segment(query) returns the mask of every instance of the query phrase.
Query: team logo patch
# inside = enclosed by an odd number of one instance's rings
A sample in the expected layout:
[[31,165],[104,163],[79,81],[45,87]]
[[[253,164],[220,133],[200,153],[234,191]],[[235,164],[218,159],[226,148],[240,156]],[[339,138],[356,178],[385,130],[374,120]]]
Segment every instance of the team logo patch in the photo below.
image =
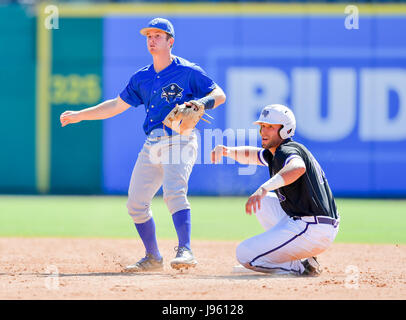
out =
[[181,99],[183,95],[182,96],[182,92],[185,91],[175,83],[172,83],[167,86],[163,88],[162,87],[162,91],[161,98],[165,98],[168,103],[172,103],[173,102],[177,99]]
[[279,190],[275,190],[275,192],[280,202],[282,202],[286,200],[286,197],[279,192]]
[[262,115],[264,116],[262,117],[267,117],[267,116],[269,113],[269,111],[267,110],[263,110]]

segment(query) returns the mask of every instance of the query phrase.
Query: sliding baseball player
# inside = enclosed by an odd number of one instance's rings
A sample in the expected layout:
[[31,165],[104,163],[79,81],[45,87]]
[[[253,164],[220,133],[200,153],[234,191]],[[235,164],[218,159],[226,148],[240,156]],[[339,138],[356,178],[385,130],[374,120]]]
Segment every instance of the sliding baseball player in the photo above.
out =
[[245,206],[245,210],[248,215],[255,214],[265,231],[240,243],[236,251],[237,259],[243,267],[254,271],[268,273],[291,273],[299,275],[317,276],[322,272],[316,257],[330,246],[336,237],[339,227],[339,217],[334,198],[322,168],[308,149],[303,145],[292,140],[296,127],[296,122],[293,112],[286,106],[275,104],[264,107],[259,118],[255,123],[260,126],[260,133],[262,140],[262,148],[246,146],[240,147],[228,147],[219,145],[214,148],[211,155],[213,163],[218,163],[223,156],[232,158],[243,164],[252,164],[268,166],[271,178],[263,183],[249,198]]

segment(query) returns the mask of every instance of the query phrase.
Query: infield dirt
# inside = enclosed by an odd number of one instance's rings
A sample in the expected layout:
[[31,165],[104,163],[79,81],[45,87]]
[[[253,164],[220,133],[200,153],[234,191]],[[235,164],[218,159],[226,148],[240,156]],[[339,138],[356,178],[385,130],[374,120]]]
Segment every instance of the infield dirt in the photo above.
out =
[[318,258],[323,270],[322,275],[316,278],[308,278],[293,276],[275,276],[259,273],[253,274],[233,273],[232,268],[236,265],[235,252],[238,242],[192,241],[193,250],[198,262],[197,268],[182,272],[170,269],[169,262],[175,255],[174,248],[177,244],[175,240],[158,240],[164,258],[165,266],[164,271],[156,273],[122,274],[123,266],[136,262],[145,253],[140,240],[108,239],[27,238],[0,238],[0,299],[78,299],[189,300],[240,300],[309,299],[335,300],[340,299],[406,299],[406,245],[335,244]]

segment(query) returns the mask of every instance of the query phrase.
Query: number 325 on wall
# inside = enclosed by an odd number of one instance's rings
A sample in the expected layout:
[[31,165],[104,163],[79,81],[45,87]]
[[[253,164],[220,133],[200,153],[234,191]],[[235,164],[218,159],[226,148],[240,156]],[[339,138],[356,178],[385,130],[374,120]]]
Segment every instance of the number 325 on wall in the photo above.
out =
[[94,74],[81,75],[77,74],[63,75],[57,74],[52,76],[51,81],[51,104],[66,104],[70,105],[89,104],[94,104],[99,102],[101,97],[101,91],[100,78],[98,75]]

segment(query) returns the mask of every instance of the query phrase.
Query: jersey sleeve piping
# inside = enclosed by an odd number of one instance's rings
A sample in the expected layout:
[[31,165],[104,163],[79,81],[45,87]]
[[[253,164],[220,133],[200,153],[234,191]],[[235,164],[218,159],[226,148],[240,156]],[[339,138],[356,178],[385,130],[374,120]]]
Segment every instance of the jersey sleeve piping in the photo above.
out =
[[285,161],[283,165],[283,167],[289,163],[292,159],[297,158],[302,160],[302,159],[299,155],[295,154],[293,154],[289,156]]
[[265,149],[262,149],[258,151],[258,158],[261,163],[265,166],[269,166],[264,157],[263,158],[263,153]]

